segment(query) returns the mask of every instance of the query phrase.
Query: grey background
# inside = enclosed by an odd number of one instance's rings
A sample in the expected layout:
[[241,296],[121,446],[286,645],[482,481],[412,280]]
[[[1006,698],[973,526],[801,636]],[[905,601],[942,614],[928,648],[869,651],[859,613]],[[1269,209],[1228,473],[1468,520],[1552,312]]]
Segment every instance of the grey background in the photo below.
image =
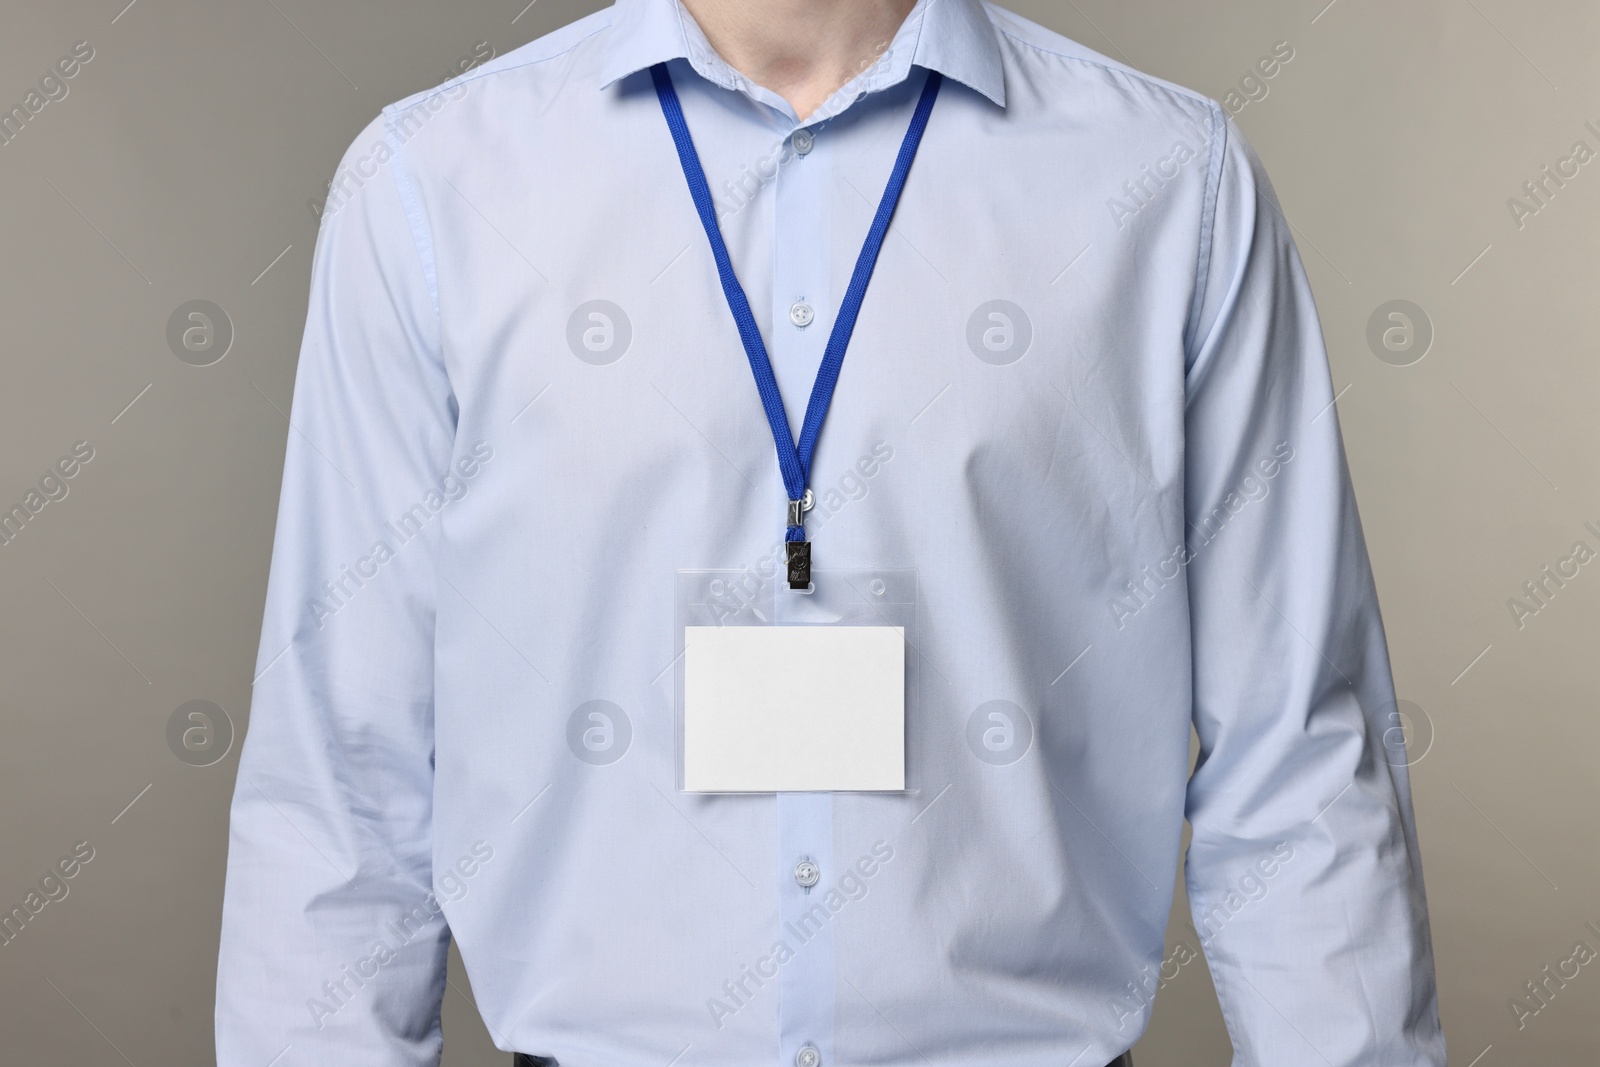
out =
[[[6,911],[81,840],[95,856],[0,956],[0,1038],[7,1063],[212,1063],[211,1004],[235,745],[210,767],[180,760],[168,746],[168,720],[185,701],[212,700],[244,731],[316,221],[312,209],[345,146],[383,104],[442,80],[483,41],[502,54],[598,6],[557,0],[314,3],[310,0],[11,2],[0,11],[0,101],[9,108],[79,39],[96,55],[0,155],[0,338],[0,504],[9,507],[81,439],[95,456],[0,555],[0,900]],[[1291,0],[1018,0],[1015,9],[1095,48],[1220,99],[1281,39],[1296,55],[1236,117],[1272,173],[1318,295],[1354,477],[1389,631],[1399,696],[1411,702],[1414,793],[1432,911],[1443,1021],[1459,1067],[1600,1062],[1600,962],[1588,966],[1520,1030],[1506,1002],[1582,940],[1600,949],[1600,859],[1595,827],[1600,731],[1593,714],[1600,566],[1587,566],[1519,630],[1506,602],[1580,539],[1600,548],[1595,416],[1600,160],[1587,165],[1519,229],[1506,202],[1581,139],[1600,150],[1599,6],[1579,0]],[[1203,962],[1190,963],[1166,986],[1136,1056],[1140,1066],[1228,1064],[1230,1050]],[[236,330],[227,358],[203,368],[178,360],[165,341],[172,310],[195,298],[220,304]],[[1414,301],[1431,320],[1435,339],[1420,362],[1395,367],[1367,346],[1369,316],[1394,299]],[[445,1013],[447,1067],[500,1063],[454,957]],[[1168,940],[1199,948],[1180,892]]]

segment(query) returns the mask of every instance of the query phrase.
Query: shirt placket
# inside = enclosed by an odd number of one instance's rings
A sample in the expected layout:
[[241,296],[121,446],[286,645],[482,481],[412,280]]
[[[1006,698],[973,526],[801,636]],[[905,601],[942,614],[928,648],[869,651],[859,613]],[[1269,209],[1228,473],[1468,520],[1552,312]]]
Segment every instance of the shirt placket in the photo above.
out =
[[[834,319],[830,303],[831,157],[826,134],[811,126],[794,130],[780,146],[770,167],[774,194],[771,311],[772,332],[771,359],[792,427],[799,428]],[[833,878],[833,796],[828,792],[782,793],[777,795],[779,927],[775,936],[793,952],[780,968],[778,1065],[816,1067],[834,1063],[835,957],[831,916],[822,901]],[[805,596],[779,584],[776,622],[796,622],[796,599]],[[786,494],[777,480],[772,515],[782,515]]]

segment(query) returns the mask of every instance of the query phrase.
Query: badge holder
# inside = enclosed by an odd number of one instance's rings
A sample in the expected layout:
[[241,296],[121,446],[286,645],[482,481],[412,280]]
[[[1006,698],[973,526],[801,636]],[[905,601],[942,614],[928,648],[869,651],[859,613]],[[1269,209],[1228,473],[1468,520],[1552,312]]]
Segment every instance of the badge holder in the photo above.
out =
[[685,570],[677,573],[675,686],[676,784],[678,791],[698,793],[855,792],[914,792],[908,729],[918,705],[916,658],[917,581],[915,569],[816,570],[808,589],[790,590],[780,567],[765,579],[755,570]]

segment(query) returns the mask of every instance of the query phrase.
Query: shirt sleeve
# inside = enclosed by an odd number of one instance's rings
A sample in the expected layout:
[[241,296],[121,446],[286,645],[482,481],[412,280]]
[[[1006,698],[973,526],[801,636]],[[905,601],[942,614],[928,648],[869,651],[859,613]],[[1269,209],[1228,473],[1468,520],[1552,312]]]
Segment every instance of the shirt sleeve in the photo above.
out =
[[221,1067],[262,1067],[269,1062],[396,1066],[438,1063],[448,932],[432,891],[433,655],[438,493],[453,451],[456,412],[440,350],[437,307],[422,220],[396,138],[382,117],[362,132],[341,163],[322,215],[289,425],[283,482],[250,717],[232,805],[215,1014],[217,1061]]
[[1209,228],[1203,226],[1199,290],[1187,377],[1186,513],[1193,666],[1193,719],[1201,751],[1186,794],[1192,833],[1185,874],[1192,911],[1235,1051],[1234,1067],[1294,1064],[1356,1067],[1445,1064],[1426,907],[1405,755],[1375,588],[1347,469],[1318,316],[1291,233],[1257,157],[1218,110],[1208,202],[1214,206]]

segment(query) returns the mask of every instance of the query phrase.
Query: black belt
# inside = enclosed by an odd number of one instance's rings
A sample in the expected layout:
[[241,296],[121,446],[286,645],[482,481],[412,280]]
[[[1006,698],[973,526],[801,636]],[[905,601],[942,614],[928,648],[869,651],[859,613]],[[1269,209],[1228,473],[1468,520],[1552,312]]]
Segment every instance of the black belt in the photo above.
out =
[[[513,1067],[559,1067],[559,1063],[554,1057],[516,1053]],[[1134,1067],[1130,1052],[1126,1052],[1105,1067]]]

